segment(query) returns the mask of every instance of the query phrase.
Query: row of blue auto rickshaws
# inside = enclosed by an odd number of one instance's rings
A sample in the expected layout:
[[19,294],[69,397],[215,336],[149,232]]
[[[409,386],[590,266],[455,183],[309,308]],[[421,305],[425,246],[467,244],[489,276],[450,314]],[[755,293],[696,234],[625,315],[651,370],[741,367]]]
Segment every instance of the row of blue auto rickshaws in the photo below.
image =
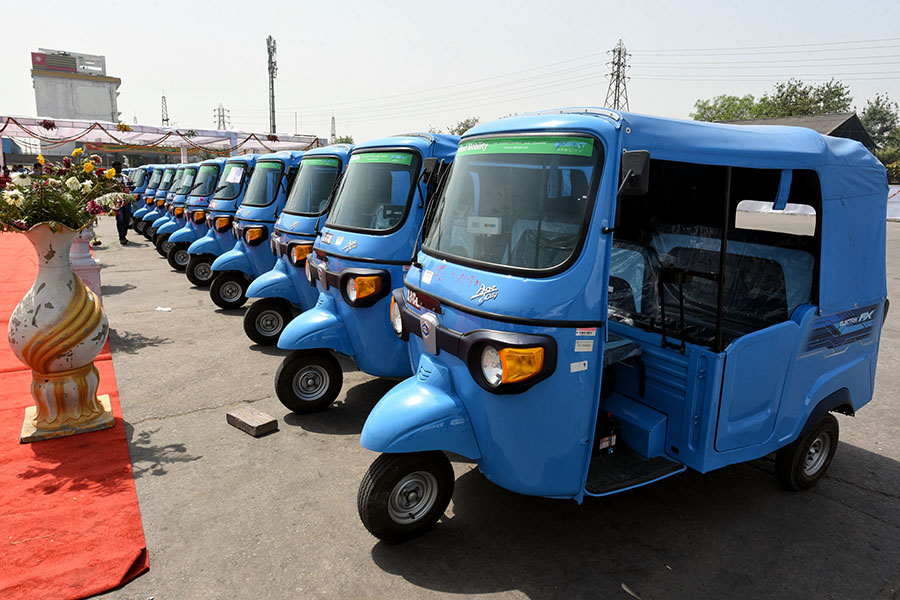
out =
[[219,158],[184,165],[147,165],[128,174],[140,204],[133,225],[196,287],[207,287],[216,305],[232,310],[255,298],[243,319],[250,340],[292,351],[279,367],[274,384],[280,402],[297,414],[326,408],[340,395],[342,354],[372,376],[404,379],[373,408],[360,435],[364,447],[381,453],[362,480],[358,496],[359,517],[372,534],[387,541],[407,540],[435,524],[450,502],[455,477],[447,452],[473,459],[488,480],[518,493],[576,500],[630,490],[690,469],[703,472],[775,453],[776,477],[789,490],[810,488],[827,471],[839,439],[834,412],[852,414],[871,399],[882,323],[887,313],[885,258],[886,175],[880,163],[858,143],[798,128],[732,126],[657,118],[597,108],[550,111],[478,125],[463,136],[417,133],[310,150]]

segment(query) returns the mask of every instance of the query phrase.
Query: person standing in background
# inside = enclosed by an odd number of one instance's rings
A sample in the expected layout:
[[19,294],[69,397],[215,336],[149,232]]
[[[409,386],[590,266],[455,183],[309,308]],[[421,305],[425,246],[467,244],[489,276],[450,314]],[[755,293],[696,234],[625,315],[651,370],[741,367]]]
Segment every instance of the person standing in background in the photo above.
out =
[[[120,244],[124,246],[129,244],[126,236],[131,220],[132,207],[130,202],[126,202],[117,210],[116,217],[116,223]],[[120,183],[129,193],[131,190],[127,188],[124,178],[121,173],[122,165],[119,161],[112,162],[112,168],[116,170],[114,180]]]

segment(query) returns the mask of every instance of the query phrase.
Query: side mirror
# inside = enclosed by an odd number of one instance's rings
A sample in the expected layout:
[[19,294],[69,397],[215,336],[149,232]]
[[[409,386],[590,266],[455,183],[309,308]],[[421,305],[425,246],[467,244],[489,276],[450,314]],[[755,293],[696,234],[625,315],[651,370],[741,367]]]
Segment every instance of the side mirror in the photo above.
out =
[[438,159],[433,157],[424,158],[423,165],[422,179],[426,184],[430,182],[431,178],[436,172],[439,163]]
[[627,151],[623,153],[621,160],[620,175],[622,179],[620,186],[620,193],[627,196],[634,196],[646,194],[649,188],[649,171],[650,153],[644,149],[639,151]]

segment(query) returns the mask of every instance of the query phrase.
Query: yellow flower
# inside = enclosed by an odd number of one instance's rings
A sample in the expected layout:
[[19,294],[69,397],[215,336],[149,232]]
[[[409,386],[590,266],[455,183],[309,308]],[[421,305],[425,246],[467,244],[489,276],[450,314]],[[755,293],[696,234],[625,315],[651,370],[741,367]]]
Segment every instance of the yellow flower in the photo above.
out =
[[94,166],[92,162],[85,162],[82,167],[84,172],[86,173],[90,173],[94,170]]
[[76,148],[72,153],[72,157],[76,157],[83,153],[83,149],[81,148]]
[[113,179],[116,175],[116,171],[114,168],[110,168],[105,171],[105,175],[106,179]]
[[40,163],[42,166],[45,165],[45,160],[42,154],[39,154],[36,159],[38,163]]

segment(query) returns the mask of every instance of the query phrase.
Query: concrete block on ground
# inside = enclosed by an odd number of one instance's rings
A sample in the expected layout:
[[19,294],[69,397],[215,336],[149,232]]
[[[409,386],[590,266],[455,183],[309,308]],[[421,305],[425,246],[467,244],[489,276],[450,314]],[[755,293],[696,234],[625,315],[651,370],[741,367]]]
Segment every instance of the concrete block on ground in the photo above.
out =
[[250,406],[242,406],[227,413],[227,422],[231,425],[255,437],[260,437],[264,435],[278,430],[278,424],[277,419]]

